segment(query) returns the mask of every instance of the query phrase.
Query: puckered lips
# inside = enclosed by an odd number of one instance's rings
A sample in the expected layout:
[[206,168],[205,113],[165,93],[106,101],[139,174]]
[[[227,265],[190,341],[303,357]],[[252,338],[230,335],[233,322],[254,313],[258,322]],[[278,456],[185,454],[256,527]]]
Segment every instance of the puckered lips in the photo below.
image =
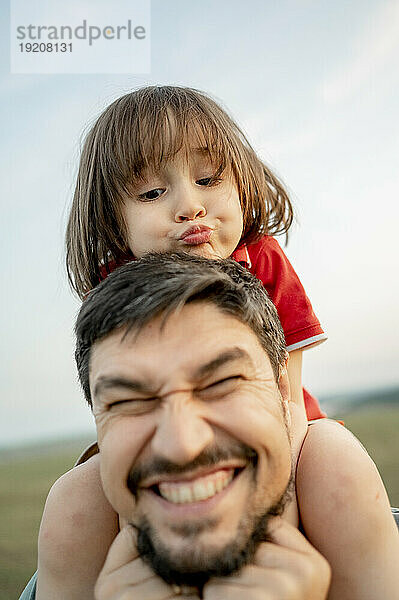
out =
[[199,469],[194,473],[187,473],[180,475],[167,475],[147,480],[140,485],[140,490],[149,492],[153,498],[159,501],[164,508],[173,512],[196,513],[209,510],[227,493],[231,486],[247,465],[235,460],[234,463],[213,466],[207,469]]
[[213,231],[210,227],[203,225],[196,224],[189,227],[179,236],[179,240],[185,244],[193,246],[203,244],[209,242]]

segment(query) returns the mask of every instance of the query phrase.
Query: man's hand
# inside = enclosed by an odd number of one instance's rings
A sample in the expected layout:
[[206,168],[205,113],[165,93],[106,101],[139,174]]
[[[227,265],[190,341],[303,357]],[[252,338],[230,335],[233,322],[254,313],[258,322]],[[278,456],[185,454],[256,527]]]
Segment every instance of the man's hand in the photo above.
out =
[[204,588],[204,600],[269,600],[325,600],[328,595],[331,574],[327,561],[316,551],[296,528],[281,519],[276,519],[272,532],[273,542],[262,543],[255,556],[254,564],[246,566],[236,575],[223,578],[216,578],[209,581]]
[[[130,526],[126,526],[120,532],[113,542],[102,570],[95,586],[95,600],[172,600],[183,597],[155,574],[140,558],[136,546],[137,537],[135,530]],[[186,600],[198,600],[198,596],[183,595]]]
[[[307,541],[297,529],[280,519],[275,519],[272,535],[273,541],[261,544],[255,556],[254,564],[244,567],[239,574],[223,578],[214,578],[204,587],[203,596],[204,600],[265,600],[323,600],[327,598],[330,581],[330,568],[325,560]],[[136,535],[134,529],[127,525],[118,535],[111,547],[106,561],[98,579],[95,589],[95,600],[171,600],[183,597],[160,578],[140,559],[136,547]],[[198,600],[198,595],[184,595],[185,600]]]

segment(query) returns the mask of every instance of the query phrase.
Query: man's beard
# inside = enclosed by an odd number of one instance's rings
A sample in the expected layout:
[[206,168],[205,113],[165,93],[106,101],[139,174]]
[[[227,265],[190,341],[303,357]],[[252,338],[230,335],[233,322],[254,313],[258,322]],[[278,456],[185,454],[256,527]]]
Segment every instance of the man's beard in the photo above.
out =
[[[292,474],[286,488],[277,502],[262,513],[242,515],[236,534],[230,543],[215,550],[205,548],[196,542],[196,535],[204,530],[210,530],[213,524],[212,519],[205,519],[199,523],[183,524],[174,528],[187,542],[187,547],[175,553],[162,542],[147,517],[143,515],[138,522],[133,524],[138,533],[137,548],[142,559],[149,564],[153,571],[169,584],[184,585],[201,589],[210,578],[231,575],[252,562],[256,551],[261,542],[270,540],[269,525],[271,518],[282,514],[286,505],[291,498],[293,489],[293,478]],[[166,473],[178,474],[199,466],[215,465],[223,460],[231,458],[246,458],[248,462],[247,467],[253,469],[253,479],[256,484],[257,454],[247,446],[238,444],[226,451],[220,449],[206,450],[189,465],[182,467],[162,460],[153,462],[148,468],[133,470],[129,477],[128,485],[134,495],[139,494],[138,485],[143,477],[155,473],[159,474]]]

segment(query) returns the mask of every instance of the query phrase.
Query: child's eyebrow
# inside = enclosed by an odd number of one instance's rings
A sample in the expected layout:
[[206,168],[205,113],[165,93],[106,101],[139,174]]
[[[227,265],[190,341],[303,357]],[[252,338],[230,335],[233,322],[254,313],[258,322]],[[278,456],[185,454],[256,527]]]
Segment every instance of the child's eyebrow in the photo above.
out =
[[212,155],[210,149],[207,147],[194,147],[189,150],[195,154],[197,154],[203,157],[210,158],[208,159],[212,160]]
[[146,183],[150,178],[155,176],[161,172],[162,171],[162,167],[157,168],[154,166],[149,166],[144,168],[136,175],[135,176],[132,181],[133,185],[136,183]]
[[205,146],[201,146],[203,147],[194,147],[193,146],[192,151],[204,154],[209,154],[209,148]]

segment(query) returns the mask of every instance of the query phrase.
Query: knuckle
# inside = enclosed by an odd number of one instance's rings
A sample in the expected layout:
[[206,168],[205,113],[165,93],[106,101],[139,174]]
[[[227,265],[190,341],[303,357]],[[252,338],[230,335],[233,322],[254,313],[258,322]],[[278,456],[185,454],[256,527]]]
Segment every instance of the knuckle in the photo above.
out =
[[298,577],[288,572],[280,572],[276,578],[277,587],[279,591],[279,595],[286,600],[293,600],[297,599],[298,591],[300,588],[300,582],[298,581]]
[[[226,596],[222,586],[209,584],[211,585],[206,585],[206,591],[204,597],[207,600],[225,600]],[[233,600],[233,597],[231,593],[229,593],[229,600]]]
[[[253,578],[257,575],[258,568],[253,565],[249,564],[244,567],[240,570],[239,575],[242,578]],[[236,574],[235,577],[237,576]]]
[[102,587],[101,586],[101,581],[97,581],[94,588],[94,596],[95,600],[105,600],[105,596],[104,596]]
[[113,578],[107,577],[101,577],[101,574],[95,585],[94,590],[95,600],[110,600],[115,595],[117,591],[117,587],[116,582]]
[[330,584],[331,580],[332,572],[331,567],[327,560],[322,556],[320,554],[320,560],[319,569],[322,576],[326,581],[328,585]]
[[304,560],[301,568],[303,585],[309,592],[313,589],[328,589],[331,578],[331,569],[329,564],[325,558],[319,553],[317,552],[307,556],[307,560]]
[[319,562],[314,560],[307,555],[301,557],[300,565],[301,569],[301,573],[304,580],[311,583],[317,574],[317,563]]

